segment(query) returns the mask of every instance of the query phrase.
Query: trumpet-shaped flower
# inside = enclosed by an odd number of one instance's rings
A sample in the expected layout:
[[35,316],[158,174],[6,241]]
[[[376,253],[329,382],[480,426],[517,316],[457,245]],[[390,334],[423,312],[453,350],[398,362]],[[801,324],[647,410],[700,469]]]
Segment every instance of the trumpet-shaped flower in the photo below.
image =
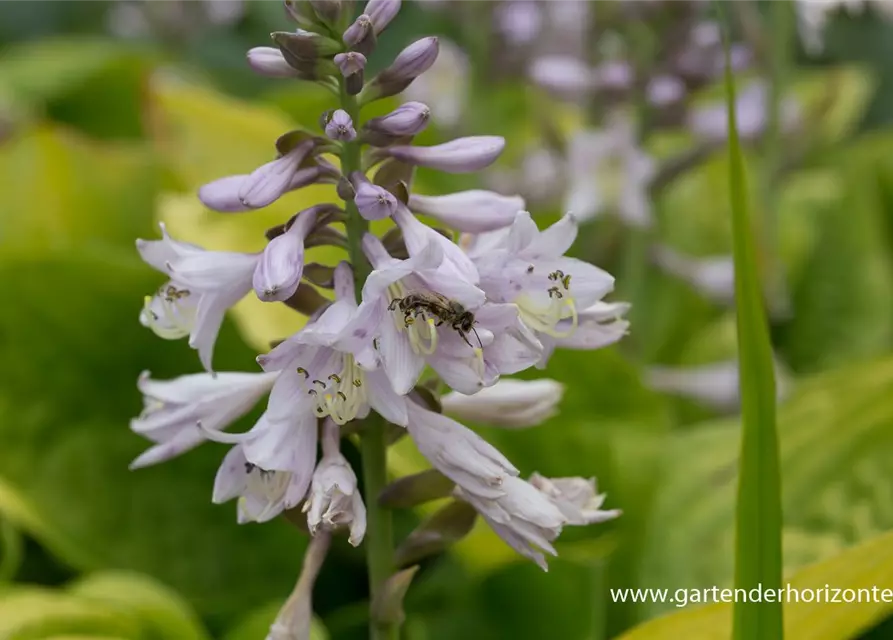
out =
[[144,411],[129,423],[133,431],[156,443],[131,463],[131,469],[144,467],[173,458],[195,447],[206,439],[197,426],[200,422],[207,429],[213,431],[222,430],[249,411],[272,387],[277,374],[227,372],[214,374],[204,373],[181,376],[172,380],[153,380],[146,371],[142,373],[137,384],[144,398]]
[[156,269],[170,276],[171,280],[161,287],[153,297],[147,297],[139,320],[164,339],[178,339],[189,335],[189,346],[197,350],[202,364],[210,372],[214,346],[225,312],[251,290],[253,274],[259,259],[259,254],[207,251],[194,245],[173,240],[161,224],[163,239],[156,241],[137,240],[137,248],[143,260]]
[[563,384],[544,378],[530,381],[510,379],[502,379],[492,386],[484,389],[473,395],[468,395],[452,392],[440,398],[444,411],[462,420],[472,421],[511,429],[535,426],[555,415],[564,391]]

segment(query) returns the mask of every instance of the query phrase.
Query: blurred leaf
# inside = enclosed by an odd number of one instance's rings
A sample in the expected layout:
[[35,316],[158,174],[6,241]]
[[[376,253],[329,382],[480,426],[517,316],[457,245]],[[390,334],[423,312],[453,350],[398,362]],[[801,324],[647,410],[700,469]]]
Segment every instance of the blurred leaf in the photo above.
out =
[[[266,636],[282,605],[280,600],[261,607],[249,614],[228,632],[224,635],[223,640],[257,640]],[[311,623],[310,640],[329,640],[329,635],[319,619],[315,617]]]
[[23,539],[22,534],[11,520],[4,516],[3,510],[0,508],[0,585],[13,579],[18,571],[22,561],[23,551]]
[[[851,366],[803,381],[780,409],[778,419],[783,495],[783,545],[786,572],[829,557],[852,545],[893,527],[893,488],[888,462],[893,450],[893,358]],[[731,586],[732,578],[734,502],[738,431],[736,421],[718,421],[673,434],[662,448],[664,458],[660,491],[648,527],[648,542],[639,560],[640,586],[658,588],[703,587],[707,585]],[[667,604],[649,603],[650,615],[673,607]]]
[[[112,567],[145,572],[174,587],[204,614],[229,619],[243,609],[289,592],[295,576],[283,568],[282,560],[299,554],[304,542],[285,522],[237,526],[234,505],[215,506],[210,503],[211,487],[224,450],[213,443],[159,466],[130,473],[126,466],[147,444],[128,430],[128,420],[139,412],[141,403],[133,383],[145,368],[161,379],[199,369],[196,357],[186,344],[161,341],[136,322],[141,296],[157,287],[161,277],[140,263],[107,255],[94,259],[76,258],[0,263],[0,285],[15,304],[0,317],[0,352],[11,367],[0,368],[0,464],[4,482],[15,489],[35,512],[34,520],[58,541],[47,545],[65,561],[81,569]],[[229,325],[223,327],[214,359],[220,370],[250,368],[255,355],[239,343]],[[245,430],[245,420],[234,429]]]
[[[816,640],[835,640],[858,637],[860,633],[879,621],[893,609],[893,604],[862,599],[857,605],[848,606],[820,601],[828,584],[835,590],[853,589],[859,598],[871,597],[872,590],[885,589],[893,580],[893,533],[888,533],[846,550],[826,560],[804,568],[791,577],[785,588],[814,590],[814,602],[784,602],[784,632],[789,638]],[[618,640],[675,640],[679,638],[697,638],[701,640],[723,640],[729,637],[732,604],[720,603],[690,609],[647,622],[625,634]]]
[[180,596],[161,584],[143,575],[120,572],[94,573],[74,584],[68,591],[86,600],[94,600],[105,608],[130,614],[140,622],[144,637],[171,640],[204,640],[208,637],[196,615]]
[[139,629],[132,619],[117,612],[110,611],[101,604],[56,591],[34,587],[17,587],[11,590],[0,592],[0,638],[7,640],[38,640],[64,634],[93,634],[97,637],[114,637],[140,639]]
[[874,149],[857,146],[840,157],[840,170],[845,185],[842,197],[815,204],[811,217],[818,237],[816,244],[803,268],[800,280],[793,285],[794,316],[779,332],[781,351],[793,368],[800,371],[814,371],[872,356],[893,343],[893,298],[888,294],[893,288],[893,254],[886,240],[878,182],[878,167]]
[[41,126],[22,131],[0,148],[0,173],[4,178],[4,214],[0,219],[0,256],[18,255],[33,256],[42,252],[67,250],[92,251],[107,250],[110,243],[131,247],[134,238],[148,231],[157,181],[152,162],[144,150],[133,146],[102,144],[90,141],[73,132],[50,126]]
[[853,65],[829,68],[807,74],[802,78],[793,83],[791,92],[801,105],[801,112],[808,124],[810,136],[821,138],[825,142],[838,141],[852,131],[859,123],[868,107],[875,89],[875,81],[870,71],[866,68]]

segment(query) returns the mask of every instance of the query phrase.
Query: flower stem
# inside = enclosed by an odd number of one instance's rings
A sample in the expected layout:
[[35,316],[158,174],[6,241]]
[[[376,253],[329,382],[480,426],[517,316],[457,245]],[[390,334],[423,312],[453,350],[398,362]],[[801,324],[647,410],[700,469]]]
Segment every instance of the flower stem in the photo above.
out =
[[[372,413],[366,420],[361,435],[361,449],[367,520],[367,526],[365,539],[370,591],[370,602],[372,602],[394,570],[393,563],[393,533],[391,512],[378,505],[378,496],[386,483],[386,457],[387,447],[385,422],[379,417]],[[372,269],[362,250],[362,237],[368,230],[368,223],[360,214],[354,202],[350,200],[345,202],[347,239],[349,257],[354,271],[356,298],[360,301],[363,284]],[[344,142],[341,160],[342,174],[347,177],[354,171],[361,170],[361,151],[359,141]],[[397,625],[370,619],[370,639],[375,640],[397,640],[400,634]],[[351,118],[356,128],[360,126],[360,110],[356,97],[347,93],[345,80],[341,81],[341,105]]]

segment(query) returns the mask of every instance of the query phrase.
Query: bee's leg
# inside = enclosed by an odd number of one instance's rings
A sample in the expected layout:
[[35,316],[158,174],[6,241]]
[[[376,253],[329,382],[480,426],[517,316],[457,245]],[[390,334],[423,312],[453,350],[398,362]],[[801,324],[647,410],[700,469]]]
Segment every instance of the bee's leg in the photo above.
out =
[[392,299],[388,306],[388,310],[391,311],[395,310],[397,306],[398,305],[403,301],[399,298],[395,298],[393,299]]
[[438,318],[438,321],[435,323],[435,327],[440,327],[443,323],[444,325],[444,321],[442,318]]
[[467,335],[462,331],[460,330],[456,330],[469,347],[474,348],[472,344],[468,339]]

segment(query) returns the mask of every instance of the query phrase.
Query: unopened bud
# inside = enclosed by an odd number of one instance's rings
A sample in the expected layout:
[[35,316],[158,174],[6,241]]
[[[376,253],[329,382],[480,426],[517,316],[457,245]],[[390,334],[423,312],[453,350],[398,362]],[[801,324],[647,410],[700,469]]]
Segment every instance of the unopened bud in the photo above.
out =
[[331,140],[346,141],[350,141],[355,139],[357,135],[352,120],[345,110],[338,109],[332,115],[325,127],[326,134]]
[[349,180],[343,176],[339,178],[339,179],[336,185],[336,192],[339,198],[346,202],[354,199],[355,195],[355,191],[353,186]]
[[287,13],[291,19],[303,29],[312,29],[318,25],[317,15],[314,12],[312,4],[304,0],[285,0],[284,5]]
[[403,610],[403,601],[415,574],[420,567],[416,565],[393,574],[385,581],[381,589],[371,603],[370,612],[374,623],[382,624],[401,625],[406,617]]
[[309,0],[309,3],[318,17],[323,21],[330,24],[336,23],[340,17],[343,6],[342,0]]
[[253,278],[253,287],[259,299],[266,302],[283,301],[293,296],[297,289],[303,272],[304,260],[304,242],[316,220],[316,213],[309,210],[302,213],[284,233],[269,242],[256,266]]
[[320,57],[325,57],[334,55],[342,50],[342,45],[334,40],[313,32],[299,30],[295,32],[273,32],[271,37],[288,61],[291,57],[307,61],[312,61]]
[[416,135],[427,127],[430,117],[430,109],[424,104],[420,102],[407,102],[387,115],[371,119],[365,125],[368,130],[396,138]]
[[[413,212],[430,216],[447,225],[460,231],[471,233],[481,233],[503,228],[511,225],[519,211],[525,210],[525,200],[520,196],[507,196],[484,190],[470,190],[439,196],[429,196],[412,194],[409,201],[409,207]],[[469,397],[477,397],[486,390]]]
[[371,54],[375,47],[377,41],[372,22],[369,16],[362,13],[344,33],[342,37],[345,44],[352,49],[361,53],[367,56]]
[[241,182],[238,194],[238,198],[246,207],[259,208],[269,205],[291,188],[292,179],[305,158],[311,151],[315,144],[311,139],[300,144],[283,156],[258,168]]
[[249,66],[256,72],[262,75],[270,77],[288,77],[295,78],[300,77],[299,72],[289,65],[279,49],[271,47],[254,47],[248,51],[247,58]]
[[431,36],[417,41],[409,45],[399,54],[391,65],[377,76],[366,90],[361,98],[361,103],[398,94],[411,84],[413,80],[430,68],[437,58],[439,50],[439,38]]
[[375,35],[379,35],[388,25],[394,18],[400,10],[402,2],[401,0],[369,0],[364,10],[364,14],[368,15],[372,23]]
[[478,171],[490,165],[498,158],[505,146],[505,139],[498,136],[472,136],[460,138],[443,144],[428,147],[414,146],[396,146],[386,150],[391,156],[410,165],[427,167],[450,173],[465,173]]
[[367,220],[377,220],[389,217],[395,212],[398,206],[397,198],[387,190],[370,182],[361,172],[355,172],[350,176],[355,192],[354,201],[361,216]]

